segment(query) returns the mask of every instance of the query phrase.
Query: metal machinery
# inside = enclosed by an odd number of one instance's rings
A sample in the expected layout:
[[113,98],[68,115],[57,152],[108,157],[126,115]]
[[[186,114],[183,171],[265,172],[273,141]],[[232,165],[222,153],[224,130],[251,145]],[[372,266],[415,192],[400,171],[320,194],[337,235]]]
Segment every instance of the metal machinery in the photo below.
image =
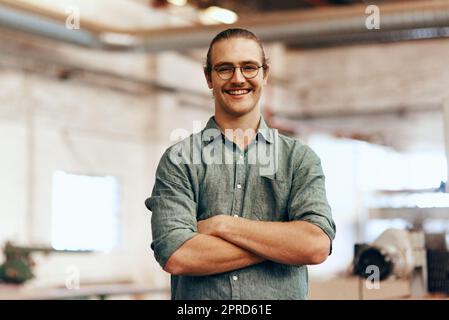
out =
[[410,280],[410,292],[412,297],[423,297],[429,292],[440,292],[449,293],[449,253],[446,245],[445,234],[426,234],[422,231],[416,230],[387,229],[371,244],[356,244],[354,255],[354,274],[367,278],[371,276],[372,267],[377,268],[378,276],[380,281],[392,276],[393,277]]
[[5,257],[5,261],[0,267],[0,282],[16,284],[21,284],[33,278],[34,278],[33,270],[34,264],[31,255],[38,252],[46,254],[55,252],[70,253],[84,253],[88,251],[84,251],[56,250],[50,247],[33,247],[15,246],[10,242],[6,242],[3,251]]
[[[391,276],[410,279],[410,291],[412,296],[421,297],[430,292],[443,292],[449,294],[449,253],[446,240],[446,234],[426,234],[423,227],[425,220],[449,220],[449,205],[438,206],[434,203],[429,206],[423,207],[383,207],[370,209],[368,219],[401,219],[409,222],[413,227],[409,230],[387,229],[371,244],[356,244],[354,250],[353,270],[355,274],[367,278],[372,274],[366,270],[371,266],[378,267],[379,281]],[[445,133],[445,149],[446,153],[448,181],[449,181],[449,98],[445,98],[442,104],[443,117]],[[389,196],[418,193],[429,193],[443,195],[449,193],[449,183],[442,182],[438,188],[431,190],[411,190],[389,193]]]

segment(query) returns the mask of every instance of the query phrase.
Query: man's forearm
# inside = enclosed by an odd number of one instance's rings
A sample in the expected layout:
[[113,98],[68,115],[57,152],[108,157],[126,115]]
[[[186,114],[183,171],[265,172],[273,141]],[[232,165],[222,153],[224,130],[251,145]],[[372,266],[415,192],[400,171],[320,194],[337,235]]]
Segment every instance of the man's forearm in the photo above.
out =
[[257,221],[227,216],[221,216],[218,223],[210,227],[207,233],[221,238],[242,248],[252,252],[267,259],[282,263],[298,265],[307,264],[317,264],[322,262],[328,257],[330,246],[330,239],[320,228],[310,223],[303,221],[275,222]]
[[180,248],[173,253],[165,265],[164,270],[174,275],[188,275],[197,276],[217,274],[242,268],[262,262],[265,259],[224,240],[214,236],[202,234],[199,234],[184,243]]

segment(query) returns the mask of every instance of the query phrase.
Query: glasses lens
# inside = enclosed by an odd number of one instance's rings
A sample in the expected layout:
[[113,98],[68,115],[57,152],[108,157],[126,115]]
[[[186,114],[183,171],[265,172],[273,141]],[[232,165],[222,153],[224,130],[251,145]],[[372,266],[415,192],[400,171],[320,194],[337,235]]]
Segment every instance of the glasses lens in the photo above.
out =
[[216,69],[216,70],[221,79],[227,80],[229,79],[233,76],[234,68],[231,66],[221,66]]
[[259,67],[255,65],[243,65],[241,69],[243,74],[245,78],[254,78],[258,73]]
[[[234,74],[234,70],[240,67],[236,67],[229,65],[222,65],[224,66],[220,66],[215,69],[220,78],[224,80],[228,80],[231,79]],[[250,64],[248,65],[244,65],[240,68],[242,73],[245,78],[250,79],[256,77],[258,73],[260,67],[256,65]]]

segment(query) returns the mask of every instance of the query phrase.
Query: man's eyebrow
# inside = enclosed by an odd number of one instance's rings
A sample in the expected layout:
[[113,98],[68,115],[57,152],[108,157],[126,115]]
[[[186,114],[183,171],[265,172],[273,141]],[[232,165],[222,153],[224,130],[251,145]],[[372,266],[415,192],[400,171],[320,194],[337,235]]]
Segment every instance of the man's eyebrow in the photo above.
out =
[[[250,60],[246,60],[248,61],[243,61],[240,63],[241,65],[246,64],[254,64],[259,65],[259,62],[258,61]],[[262,64],[261,62],[260,64]]]
[[216,64],[214,65],[216,66],[229,65],[233,65],[233,63],[229,62],[219,62]]
[[[259,62],[252,60],[248,60],[244,61],[240,61],[239,64],[240,65],[250,64],[254,64],[258,65],[259,63]],[[214,66],[229,65],[234,65],[234,63],[225,61],[221,61],[223,62],[219,62]]]

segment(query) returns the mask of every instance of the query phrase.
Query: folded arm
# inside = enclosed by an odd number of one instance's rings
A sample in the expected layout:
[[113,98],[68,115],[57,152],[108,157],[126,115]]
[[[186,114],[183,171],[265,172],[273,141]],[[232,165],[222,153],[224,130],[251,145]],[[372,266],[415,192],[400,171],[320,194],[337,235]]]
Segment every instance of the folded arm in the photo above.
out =
[[[157,171],[156,182],[152,195],[146,202],[147,207],[153,212],[152,219],[153,240],[152,245],[157,260],[167,272],[180,275],[210,275],[238,269],[259,263],[267,259],[281,263],[297,265],[322,263],[330,253],[331,241],[335,234],[335,229],[325,195],[324,180],[320,164],[313,152],[307,152],[308,158],[301,162],[311,164],[297,169],[293,180],[289,202],[289,222],[257,221],[223,215],[219,215],[197,222],[196,218],[197,206],[188,176],[181,167],[167,161],[167,152],[163,157]],[[317,225],[324,226],[325,232]]]
[[215,274],[234,270],[250,266],[261,262],[265,259],[222,239],[209,235],[199,234],[185,242],[182,246],[171,255],[164,267],[164,270],[174,275],[185,275],[198,276]]
[[157,170],[156,181],[151,197],[147,199],[145,203],[148,209],[152,211],[152,247],[156,259],[166,272],[176,275],[211,275],[246,267],[263,261],[264,259],[248,251],[217,237],[198,233],[197,226],[197,206],[190,182],[184,166],[176,165],[170,158],[173,153],[170,148],[163,156]]
[[218,215],[198,223],[198,229],[200,233],[211,235],[227,241],[241,248],[249,251],[257,255],[280,263],[296,265],[311,264],[318,264],[323,262],[329,254],[330,250],[330,239],[322,229],[309,222],[303,221],[275,222],[261,221],[257,221],[223,215]]

